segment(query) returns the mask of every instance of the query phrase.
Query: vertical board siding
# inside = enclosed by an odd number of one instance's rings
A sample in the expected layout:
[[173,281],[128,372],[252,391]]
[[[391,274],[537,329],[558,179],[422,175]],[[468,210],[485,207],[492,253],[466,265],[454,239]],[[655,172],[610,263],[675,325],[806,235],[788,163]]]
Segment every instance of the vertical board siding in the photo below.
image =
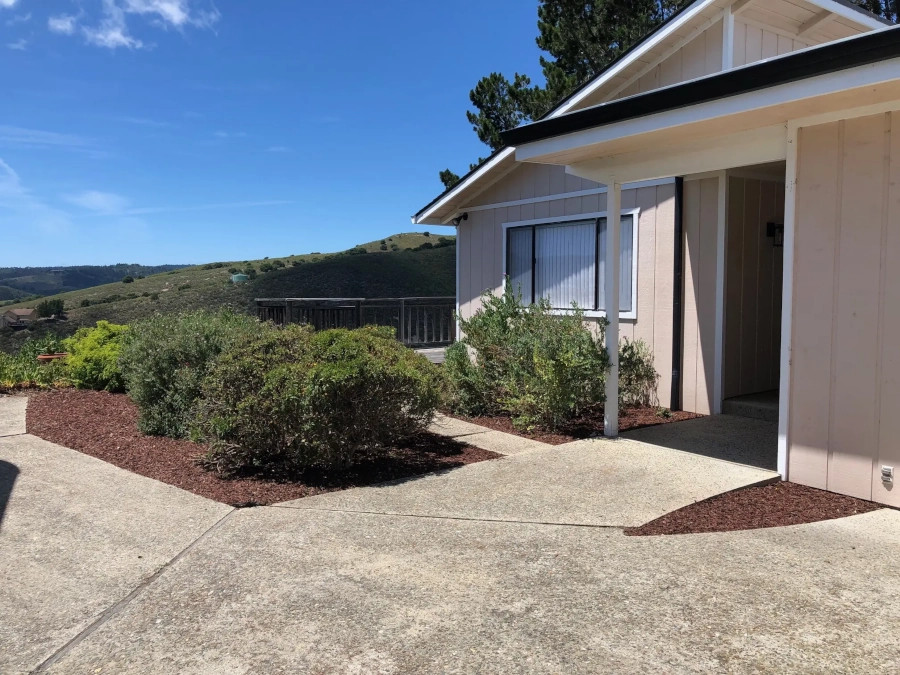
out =
[[737,67],[809,47],[818,41],[796,37],[792,38],[754,24],[743,21],[738,18],[735,22],[734,29],[734,48],[733,65]]
[[716,245],[718,225],[718,178],[685,181],[683,222],[685,235],[684,286],[684,329],[682,383],[682,407],[688,411],[709,415],[714,408],[715,344],[716,322]]
[[[624,89],[613,96],[607,96],[602,100],[613,100],[646,92],[718,72],[722,70],[723,26],[720,20],[669,56],[642,74]],[[592,103],[600,102],[592,99]]]
[[900,465],[898,409],[900,405],[900,364],[894,338],[900,325],[900,196],[897,180],[900,169],[900,148],[895,131],[900,115],[894,112],[801,129],[799,134],[792,343],[789,474],[793,481],[894,505],[900,505],[900,493],[885,487],[880,480],[880,464]]
[[784,184],[779,182],[730,176],[728,180],[728,209],[727,214],[725,323],[723,361],[723,398],[774,390],[778,388],[780,350],[781,306],[780,299],[782,272],[783,248],[774,246],[773,240],[766,235],[768,222],[783,223]]
[[[654,364],[659,375],[658,404],[664,406],[671,405],[672,335],[674,241],[674,185],[663,185],[623,191],[622,209],[640,208],[638,228],[636,320],[621,320],[620,337],[644,340],[654,353]],[[480,298],[485,290],[502,291],[504,265],[503,223],[606,211],[606,194],[594,194],[576,198],[566,197],[523,205],[473,211],[458,227],[460,259],[460,312],[464,318],[471,317],[481,305]],[[550,196],[570,191],[597,188],[599,184],[565,175],[563,167],[523,164],[486,192],[479,195],[473,206],[525,198]]]

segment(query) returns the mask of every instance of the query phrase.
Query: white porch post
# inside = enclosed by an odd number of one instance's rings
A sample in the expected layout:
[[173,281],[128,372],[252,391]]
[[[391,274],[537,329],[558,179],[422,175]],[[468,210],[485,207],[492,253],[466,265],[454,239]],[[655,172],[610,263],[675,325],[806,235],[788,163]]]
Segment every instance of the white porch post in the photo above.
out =
[[606,400],[604,410],[604,436],[611,438],[618,437],[618,398],[619,390],[618,365],[620,286],[620,256],[621,186],[614,178],[608,182],[605,266],[605,307],[608,324],[606,331],[606,346],[610,364],[606,385]]

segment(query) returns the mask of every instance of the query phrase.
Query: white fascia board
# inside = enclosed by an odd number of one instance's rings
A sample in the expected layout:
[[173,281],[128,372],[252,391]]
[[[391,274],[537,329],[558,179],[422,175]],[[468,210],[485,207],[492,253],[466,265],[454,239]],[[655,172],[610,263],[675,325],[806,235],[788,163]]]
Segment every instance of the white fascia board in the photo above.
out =
[[[697,15],[713,4],[716,0],[700,0],[662,28],[638,48],[608,69],[548,114],[548,118],[557,117],[569,112],[582,101],[604,86],[611,80],[642,57],[646,52],[670,37],[672,33],[694,20]],[[441,219],[432,215],[460,195],[472,185],[480,180],[501,162],[517,151],[514,147],[507,147],[493,159],[457,185],[441,199],[419,215],[411,217],[412,224],[444,224]]]
[[515,153],[515,147],[507,147],[465,179],[456,185],[452,190],[448,192],[438,201],[429,207],[420,215],[416,215],[411,218],[413,224],[443,224],[440,219],[432,215],[457,197],[471,185],[489,172],[503,161]]
[[588,84],[550,113],[547,118],[557,117],[569,112],[579,103],[602,87],[644,55],[648,50],[653,48],[665,40],[674,32],[680,29],[708,7],[716,0],[701,0],[686,10],[679,16],[668,23],[638,48],[605,71],[592,82]]
[[[900,57],[846,70],[826,74],[790,83],[685,107],[613,123],[525,144],[516,148],[516,159],[520,161],[539,161],[544,156],[660,130],[794,102],[809,98],[896,80],[900,71]],[[733,69],[732,73],[737,76],[739,69]]]
[[892,27],[875,18],[846,6],[844,4],[830,0],[805,0],[810,3],[841,17],[864,26],[877,30]]

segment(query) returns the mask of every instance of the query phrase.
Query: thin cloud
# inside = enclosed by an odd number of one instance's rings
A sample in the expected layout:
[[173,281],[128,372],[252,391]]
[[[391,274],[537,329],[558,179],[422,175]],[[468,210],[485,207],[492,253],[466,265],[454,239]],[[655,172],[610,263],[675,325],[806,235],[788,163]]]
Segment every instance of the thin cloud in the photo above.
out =
[[76,194],[62,196],[66,201],[72,204],[101,215],[121,215],[125,214],[129,203],[128,199],[118,194],[93,190],[88,190]]
[[5,23],[8,26],[12,26],[20,24],[29,22],[32,17],[32,13],[26,13],[28,14],[16,15],[11,18],[6,20]]
[[124,116],[110,118],[113,120],[139,126],[158,128],[168,128],[174,126],[168,122],[155,120],[147,118]]
[[243,138],[247,137],[247,132],[228,132],[219,130],[214,132],[214,136],[221,139],[236,138]]
[[291,152],[291,149],[285,146],[279,145],[274,145],[276,146],[271,146],[266,149],[266,152],[273,153],[287,153]]
[[123,212],[123,215],[143,215],[167,213],[189,212],[227,209],[268,207],[293,204],[295,202],[288,200],[264,200],[260,201],[229,202],[221,203],[215,203],[196,205],[131,208]]
[[6,45],[10,50],[25,51],[27,48],[28,41],[24,39],[19,39],[19,40],[9,43]]
[[23,185],[20,176],[0,157],[0,229],[13,232],[13,228],[36,228],[44,233],[56,234],[69,229],[71,223],[68,214],[45,203],[36,197]]
[[7,9],[14,7],[17,4],[18,0],[0,0],[0,8]]
[[90,140],[77,135],[32,129],[8,125],[0,125],[0,145],[35,148],[55,148],[75,150],[85,150],[90,148],[91,144]]
[[[157,28],[165,30],[172,29],[182,31],[188,27],[200,29],[211,29],[221,18],[219,11],[210,3],[207,8],[195,7],[198,3],[191,0],[103,0],[99,22],[84,21],[82,16],[62,15],[50,17],[47,27],[53,32],[66,35],[81,34],[87,44],[114,50],[120,48],[134,50],[153,47],[131,34],[128,17],[137,17]],[[0,0],[5,3],[11,0]]]
[[71,35],[76,31],[77,25],[77,17],[72,15],[64,15],[52,16],[48,18],[48,29],[52,32],[64,35]]

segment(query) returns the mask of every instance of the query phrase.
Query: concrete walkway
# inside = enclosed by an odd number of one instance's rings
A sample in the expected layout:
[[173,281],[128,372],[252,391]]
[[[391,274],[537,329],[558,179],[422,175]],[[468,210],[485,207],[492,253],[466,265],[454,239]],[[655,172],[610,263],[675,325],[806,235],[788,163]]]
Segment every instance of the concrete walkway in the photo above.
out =
[[[24,434],[0,438],[0,484],[11,484],[12,495],[0,527],[0,672],[119,673],[493,672],[891,672],[900,658],[895,628],[900,622],[900,607],[884,594],[900,568],[900,512],[885,510],[851,518],[803,526],[735,533],[643,538],[624,537],[619,526],[635,523],[674,504],[768,474],[713,460],[636,443],[600,441],[537,449],[392,486],[354,490],[272,507],[234,510]],[[657,493],[666,480],[682,486]]]

